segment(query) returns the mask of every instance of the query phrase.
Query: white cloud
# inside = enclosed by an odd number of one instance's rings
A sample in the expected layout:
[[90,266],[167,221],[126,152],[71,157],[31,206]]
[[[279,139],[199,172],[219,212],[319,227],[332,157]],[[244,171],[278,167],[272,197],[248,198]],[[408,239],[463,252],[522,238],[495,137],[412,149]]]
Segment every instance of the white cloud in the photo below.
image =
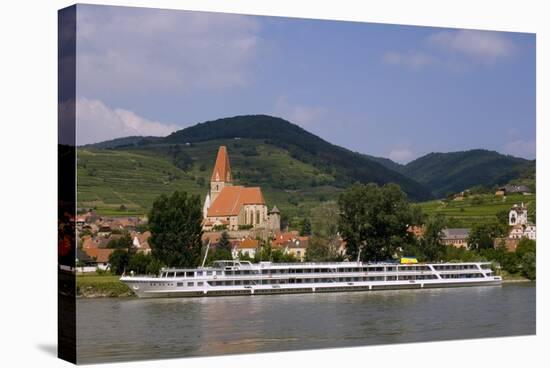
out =
[[401,163],[406,163],[412,160],[414,157],[413,153],[408,149],[406,148],[397,148],[392,150],[391,150],[388,155],[388,159],[389,158],[394,161]]
[[412,49],[405,51],[391,51],[384,54],[382,60],[385,64],[405,67],[414,70],[418,70],[428,66],[436,65],[452,71],[462,71],[466,65],[465,61],[481,64],[491,65],[500,60],[510,57],[515,51],[515,44],[501,32],[465,30],[435,32],[427,37],[423,45],[419,46],[418,50]]
[[326,109],[318,106],[309,106],[301,104],[291,104],[286,96],[282,96],[276,100],[274,115],[279,116],[293,123],[303,126],[311,125],[323,117],[326,113]]
[[429,54],[424,52],[414,51],[410,51],[406,52],[388,52],[384,55],[383,59],[386,64],[401,66],[404,66],[413,69],[420,69],[427,66],[437,63],[438,61],[435,57]]
[[259,27],[252,17],[236,15],[153,9],[114,7],[97,7],[84,5],[79,7],[78,18],[78,51],[77,64],[79,96],[101,96],[105,93],[156,93],[170,91],[181,93],[203,89],[216,90],[245,85],[249,82],[249,69],[256,53]]
[[530,140],[516,139],[518,140],[511,141],[505,144],[504,148],[504,152],[516,156],[530,159],[534,159],[536,156],[536,142],[534,139]]
[[143,118],[131,111],[122,109],[112,109],[99,100],[92,100],[84,98],[78,98],[76,104],[77,145],[80,145],[98,142],[111,139],[129,136],[165,136],[179,129],[180,129],[176,124],[167,124]]
[[471,58],[479,62],[491,64],[500,59],[508,57],[514,53],[514,44],[500,32],[468,30],[459,30],[457,31],[442,31],[431,35],[428,39],[428,42],[444,50],[459,53]]

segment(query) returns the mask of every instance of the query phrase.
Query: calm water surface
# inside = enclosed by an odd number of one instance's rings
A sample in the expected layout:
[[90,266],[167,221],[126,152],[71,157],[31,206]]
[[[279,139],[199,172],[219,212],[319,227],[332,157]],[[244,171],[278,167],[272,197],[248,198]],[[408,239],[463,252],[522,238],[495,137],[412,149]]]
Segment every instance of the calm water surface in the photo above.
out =
[[150,359],[336,347],[428,341],[535,334],[535,285],[531,283],[519,283],[496,287],[333,293],[321,294],[244,296],[179,299],[81,299],[77,301],[78,337],[77,357],[79,363],[87,363],[141,359]]

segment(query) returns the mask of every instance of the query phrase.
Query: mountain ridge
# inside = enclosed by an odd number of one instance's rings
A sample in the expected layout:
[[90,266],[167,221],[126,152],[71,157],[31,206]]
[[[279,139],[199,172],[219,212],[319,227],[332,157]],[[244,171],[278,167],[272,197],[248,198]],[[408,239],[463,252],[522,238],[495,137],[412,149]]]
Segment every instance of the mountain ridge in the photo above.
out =
[[184,145],[215,140],[226,140],[253,139],[287,150],[290,156],[305,163],[310,164],[324,172],[334,174],[336,181],[344,187],[356,181],[363,182],[375,182],[379,184],[394,182],[402,186],[403,190],[415,200],[424,200],[436,197],[441,197],[451,192],[458,192],[477,185],[489,186],[504,184],[520,176],[524,170],[530,170],[530,166],[534,166],[532,161],[483,149],[449,152],[432,152],[403,165],[386,158],[359,153],[331,143],[284,119],[267,115],[241,115],[198,123],[172,133],[165,137],[147,137],[139,136],[125,137],[82,146],[86,148],[113,149],[149,148],[161,145]]

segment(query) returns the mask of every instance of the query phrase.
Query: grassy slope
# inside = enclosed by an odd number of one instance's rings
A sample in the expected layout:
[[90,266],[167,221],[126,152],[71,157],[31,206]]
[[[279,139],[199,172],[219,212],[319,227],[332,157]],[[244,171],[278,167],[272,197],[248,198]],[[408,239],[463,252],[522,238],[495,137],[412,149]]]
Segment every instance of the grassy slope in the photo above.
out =
[[[242,139],[240,140],[214,140],[181,147],[193,160],[192,166],[185,172],[174,165],[168,151],[169,145],[148,146],[147,150],[134,149],[130,150],[100,150],[78,149],[78,207],[97,207],[98,213],[106,215],[139,215],[146,214],[154,199],[162,193],[170,193],[177,189],[200,195],[202,200],[207,191],[218,146],[224,144],[228,146],[233,174],[239,184],[251,186],[260,184],[269,207],[276,205],[290,217],[307,215],[310,209],[321,201],[335,198],[341,190],[331,185],[335,181],[334,177],[323,173],[314,167],[294,159],[283,149],[256,141]],[[259,156],[246,156],[243,152],[251,145],[255,146]],[[128,209],[124,211],[118,210],[122,204]]]
[[89,274],[77,275],[77,288],[79,296],[90,297],[112,297],[129,296],[133,295],[132,291],[123,283],[119,281],[119,276],[113,275],[99,275],[95,274]]
[[473,197],[466,198],[462,201],[452,201],[447,204],[438,200],[420,203],[423,211],[430,215],[441,214],[448,218],[452,218],[456,219],[454,226],[467,227],[471,227],[477,223],[487,223],[492,221],[496,221],[496,214],[504,210],[508,211],[514,204],[523,202],[528,207],[530,220],[532,220],[532,216],[536,209],[535,205],[536,195],[524,196],[520,194],[510,195],[504,198],[489,194],[481,196],[483,203],[479,204],[473,204]]

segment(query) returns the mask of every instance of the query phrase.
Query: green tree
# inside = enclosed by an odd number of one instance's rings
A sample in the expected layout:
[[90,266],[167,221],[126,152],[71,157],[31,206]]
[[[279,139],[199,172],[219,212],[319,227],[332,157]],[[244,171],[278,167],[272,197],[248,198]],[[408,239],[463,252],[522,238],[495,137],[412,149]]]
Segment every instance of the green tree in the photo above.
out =
[[262,242],[259,247],[260,248],[256,250],[254,257],[254,261],[255,263],[263,261],[270,261],[271,259],[272,249],[271,242],[267,241],[269,242]]
[[516,255],[518,259],[519,266],[521,274],[525,277],[531,280],[536,280],[536,242],[527,238],[524,238],[520,240],[516,249]]
[[526,252],[521,258],[520,262],[521,274],[525,277],[531,280],[535,280],[536,278],[536,254],[532,252]]
[[199,197],[195,195],[189,195],[185,192],[181,191],[175,191],[170,197],[163,194],[156,199],[153,204],[149,216],[149,227],[151,232],[150,243],[153,257],[169,267],[193,267],[197,265],[199,261],[201,251],[202,243],[201,239],[202,235],[202,211]]
[[470,233],[468,239],[468,246],[470,250],[480,250],[484,249],[493,248],[495,239],[504,235],[503,229],[497,224],[478,224],[470,229]]
[[158,275],[163,266],[162,262],[161,262],[153,257],[152,258],[146,269],[146,273],[149,274]]
[[423,211],[420,205],[411,205],[411,217],[412,217],[411,221],[413,225],[419,225],[424,224],[427,220],[427,216]]
[[336,261],[342,258],[338,252],[340,244],[340,238],[338,232],[338,226],[339,210],[337,202],[333,201],[328,201],[312,209],[311,214],[312,233],[306,254],[306,259],[310,261]]
[[327,239],[338,236],[338,224],[339,210],[337,202],[333,201],[329,201],[321,204],[311,210],[311,224],[312,234]]
[[342,261],[343,257],[338,253],[338,249],[333,241],[333,240],[325,238],[315,235],[310,238],[306,252],[305,257],[305,261],[315,262],[338,261]]
[[118,274],[122,274],[128,266],[130,257],[127,251],[123,249],[116,249],[109,257],[109,261],[111,272]]
[[133,242],[130,234],[126,231],[124,231],[120,237],[111,239],[107,244],[107,248],[114,249],[125,249],[129,251],[133,250]]
[[130,258],[128,266],[128,269],[133,271],[138,274],[143,274],[147,273],[147,270],[152,260],[152,256],[149,255],[141,252],[133,255]]
[[354,184],[340,195],[338,203],[340,208],[339,225],[340,234],[347,244],[347,253],[352,259],[356,258],[361,249],[361,260],[370,261],[389,259],[393,257],[396,251],[412,240],[412,236],[406,229],[413,224],[413,218],[410,206],[406,196],[396,184],[387,184],[381,187],[375,184],[371,183],[366,185]]
[[445,221],[443,215],[437,215],[428,219],[425,225],[425,232],[423,237],[419,240],[421,250],[424,256],[427,261],[436,261],[441,260],[445,252],[445,247],[442,241],[442,231],[445,225]]
[[221,235],[220,239],[216,247],[214,252],[212,252],[212,257],[209,257],[209,263],[214,260],[231,260],[232,258],[231,245],[228,233],[225,230]]
[[501,210],[496,213],[496,217],[499,224],[504,227],[507,227],[509,222],[509,212],[506,210]]
[[516,248],[516,253],[519,257],[523,257],[526,253],[532,253],[536,254],[536,242],[537,241],[526,238],[522,238],[518,243],[517,247]]
[[225,230],[221,235],[217,247],[217,249],[222,249],[230,252],[231,250],[231,244],[230,242],[229,235]]
[[312,227],[310,219],[306,217],[303,221],[302,224],[301,230],[300,231],[300,235],[303,236],[307,236],[311,235],[312,231]]
[[283,250],[279,249],[275,249],[277,250],[272,250],[270,260],[275,263],[283,263],[298,262],[298,259],[291,254],[289,253],[285,253]]

